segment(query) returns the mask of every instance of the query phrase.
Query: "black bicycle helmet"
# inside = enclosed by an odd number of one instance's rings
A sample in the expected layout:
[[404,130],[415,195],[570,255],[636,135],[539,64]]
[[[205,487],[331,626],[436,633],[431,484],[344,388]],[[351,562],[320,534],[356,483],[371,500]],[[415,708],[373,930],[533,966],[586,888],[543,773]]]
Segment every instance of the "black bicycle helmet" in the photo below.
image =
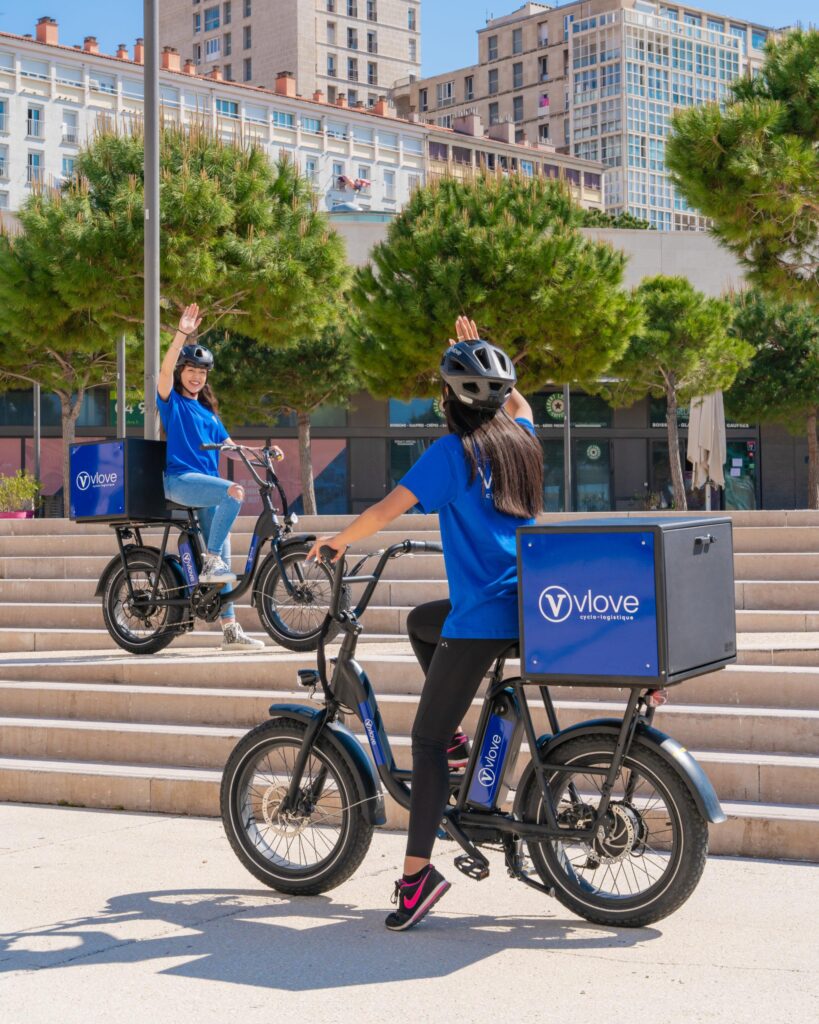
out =
[[177,362],[178,367],[189,365],[209,371],[213,369],[214,363],[214,358],[212,353],[209,349],[197,344],[188,344],[181,348]]
[[440,371],[441,377],[449,386],[456,399],[472,408],[488,410],[499,410],[509,397],[516,383],[516,372],[512,362],[505,352],[483,340],[461,341],[450,347],[441,360]]

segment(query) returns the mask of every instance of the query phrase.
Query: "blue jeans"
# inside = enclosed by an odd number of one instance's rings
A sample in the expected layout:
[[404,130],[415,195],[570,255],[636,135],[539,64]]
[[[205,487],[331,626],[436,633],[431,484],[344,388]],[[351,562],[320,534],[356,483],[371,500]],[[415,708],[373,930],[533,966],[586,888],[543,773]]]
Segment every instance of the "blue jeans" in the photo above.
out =
[[[207,540],[208,554],[219,554],[229,567],[231,556],[230,529],[241,510],[241,502],[227,493],[232,485],[230,481],[192,471],[177,475],[164,476],[165,496],[173,502],[200,510],[199,518],[203,533]],[[235,613],[232,602],[222,609],[221,618],[233,618]],[[223,588],[223,593],[228,593],[234,588],[230,583]]]

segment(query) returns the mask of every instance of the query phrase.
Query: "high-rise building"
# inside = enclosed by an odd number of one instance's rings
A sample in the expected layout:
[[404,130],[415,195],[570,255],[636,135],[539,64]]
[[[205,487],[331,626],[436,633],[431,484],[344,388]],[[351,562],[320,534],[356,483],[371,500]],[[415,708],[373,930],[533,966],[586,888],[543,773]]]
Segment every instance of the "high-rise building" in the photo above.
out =
[[297,91],[304,96],[321,89],[332,103],[343,94],[352,107],[361,102],[370,107],[399,79],[419,74],[421,55],[421,0],[189,0],[164,0],[160,6],[160,43],[178,48],[183,58],[192,57],[199,72],[206,74],[219,65],[225,79],[273,87],[278,72],[289,71],[295,76]]
[[561,152],[604,163],[606,208],[610,213],[630,212],[662,230],[703,230],[707,222],[676,193],[665,168],[665,143],[674,109],[723,98],[732,79],[755,72],[764,59],[764,45],[773,29],[688,7],[635,0],[580,0],[557,7],[531,1],[505,17],[491,19],[478,34],[479,64],[427,78],[399,82],[391,93],[398,112],[448,127],[459,114],[473,110],[489,125],[505,122],[513,124],[515,140],[552,144]]

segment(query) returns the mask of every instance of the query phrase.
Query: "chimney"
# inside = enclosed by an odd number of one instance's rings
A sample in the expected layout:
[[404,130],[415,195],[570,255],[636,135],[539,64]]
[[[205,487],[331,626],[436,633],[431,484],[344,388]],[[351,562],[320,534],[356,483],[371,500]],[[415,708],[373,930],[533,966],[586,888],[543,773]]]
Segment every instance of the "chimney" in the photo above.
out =
[[321,90],[316,90],[314,93],[312,98],[314,102],[320,103],[324,103],[324,92]]
[[491,140],[513,144],[515,141],[515,127],[513,122],[509,121],[505,121],[490,126],[488,130],[488,136]]
[[88,53],[97,54],[99,53],[99,47],[97,39],[95,36],[85,36],[83,46],[83,51]]
[[366,104],[360,100],[355,103],[354,108],[357,110],[366,110]]
[[214,65],[206,77],[207,77],[215,81],[223,81],[223,77],[221,69],[219,65]]
[[181,59],[178,50],[171,46],[164,46],[162,56],[161,63],[162,69],[177,72],[181,70]]
[[480,116],[476,113],[465,113],[454,118],[452,127],[455,132],[466,135],[478,138],[483,138],[484,132],[483,125]]
[[336,104],[338,107],[345,108],[348,106],[347,100],[347,96],[344,94],[340,94],[337,98]]
[[38,19],[36,26],[36,38],[38,42],[53,45],[58,45],[58,22],[53,18],[45,16]]
[[127,46],[123,43],[119,43],[116,54],[117,58],[128,60],[129,56]]
[[194,60],[191,58],[187,58],[185,62],[183,70],[185,74],[192,76],[196,76],[196,66]]
[[386,117],[394,117],[395,113],[388,100],[384,97],[380,97],[372,108],[374,113]]
[[283,71],[278,73],[276,77],[275,88],[276,94],[289,97],[296,97],[296,85],[295,78],[292,72],[288,71]]
[[140,37],[136,39],[134,47],[134,54],[133,59],[136,64],[144,64],[144,37]]

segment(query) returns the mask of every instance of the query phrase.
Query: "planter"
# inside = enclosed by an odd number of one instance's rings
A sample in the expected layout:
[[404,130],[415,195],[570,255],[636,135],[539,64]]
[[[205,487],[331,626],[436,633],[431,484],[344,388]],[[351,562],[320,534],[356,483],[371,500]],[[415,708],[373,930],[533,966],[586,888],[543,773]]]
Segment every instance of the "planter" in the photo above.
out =
[[0,519],[28,519],[34,517],[34,511],[29,510],[29,511],[0,512]]

